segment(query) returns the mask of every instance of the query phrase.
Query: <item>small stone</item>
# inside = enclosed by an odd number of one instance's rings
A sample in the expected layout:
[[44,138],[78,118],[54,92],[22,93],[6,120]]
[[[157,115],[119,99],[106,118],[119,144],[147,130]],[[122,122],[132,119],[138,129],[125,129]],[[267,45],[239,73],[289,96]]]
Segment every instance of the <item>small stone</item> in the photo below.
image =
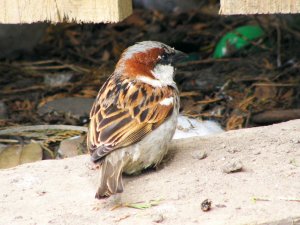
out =
[[153,214],[152,217],[152,221],[156,223],[160,223],[164,221],[164,216],[161,214]]
[[242,150],[234,149],[229,149],[226,151],[232,154],[236,153],[241,151]]
[[84,140],[84,137],[82,136],[77,136],[79,137],[75,137],[64,140],[61,142],[59,147],[58,152],[61,158],[66,158],[73,157],[79,155],[83,153],[81,148],[81,144]]
[[64,73],[57,73],[45,74],[44,78],[44,82],[46,85],[53,86],[57,86],[62,85],[70,81],[73,76],[73,74],[68,72],[66,74],[66,72]]
[[212,201],[208,199],[205,199],[201,204],[201,210],[205,212],[209,211],[211,209]]
[[227,162],[223,165],[222,170],[223,172],[228,174],[229,173],[238,172],[242,170],[243,166],[242,162],[239,160],[234,159],[232,160]]
[[199,150],[195,150],[197,151],[193,151],[192,154],[191,152],[192,158],[200,160],[206,158],[207,156],[207,155],[206,151]]
[[39,108],[37,112],[41,115],[44,115],[51,112],[69,113],[74,116],[79,118],[88,115],[91,109],[94,99],[92,98],[71,97],[70,97],[66,97],[66,98],[55,99],[55,100],[48,102],[44,105]]

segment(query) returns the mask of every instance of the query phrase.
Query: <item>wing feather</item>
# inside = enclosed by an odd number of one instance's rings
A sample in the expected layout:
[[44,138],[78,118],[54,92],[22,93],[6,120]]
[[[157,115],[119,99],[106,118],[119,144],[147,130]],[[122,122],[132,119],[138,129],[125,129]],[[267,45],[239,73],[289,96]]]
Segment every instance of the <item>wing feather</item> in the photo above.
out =
[[147,84],[133,80],[111,77],[103,86],[98,95],[91,110],[89,130],[87,139],[89,150],[92,156],[92,161],[97,161],[114,150],[128,146],[139,141],[149,133],[165,121],[173,113],[175,102],[165,105],[159,104],[163,99],[172,97],[176,102],[177,91],[173,87],[155,88]]

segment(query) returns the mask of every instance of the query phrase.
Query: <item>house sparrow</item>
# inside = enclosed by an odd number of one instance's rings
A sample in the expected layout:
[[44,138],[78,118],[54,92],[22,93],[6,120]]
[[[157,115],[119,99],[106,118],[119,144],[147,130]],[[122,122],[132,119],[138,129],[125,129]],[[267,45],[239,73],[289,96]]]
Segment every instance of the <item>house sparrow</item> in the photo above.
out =
[[149,167],[158,165],[166,154],[168,149],[168,145],[174,134],[177,122],[177,117],[179,109],[179,96],[177,86],[173,79],[175,71],[174,64],[184,58],[185,54],[170,47],[162,43],[153,41],[143,41],[135,44],[124,51],[116,66],[115,70],[101,88],[95,101],[90,113],[90,120],[89,129],[87,137],[87,145],[91,155],[91,160],[100,165],[100,169],[99,186],[95,197],[99,199],[118,193],[123,192],[122,173],[131,174],[136,174]]

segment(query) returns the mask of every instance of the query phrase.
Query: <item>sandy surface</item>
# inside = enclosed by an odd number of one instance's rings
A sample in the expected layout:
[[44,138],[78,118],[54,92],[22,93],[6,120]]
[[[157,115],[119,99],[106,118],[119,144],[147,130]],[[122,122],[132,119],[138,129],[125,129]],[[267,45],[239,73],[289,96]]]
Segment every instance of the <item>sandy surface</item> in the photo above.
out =
[[[99,201],[94,199],[97,172],[87,168],[88,156],[82,156],[61,160],[43,161],[0,171],[0,224],[70,224],[74,225],[97,224],[191,224],[211,225],[228,224],[232,225],[251,224],[257,224],[289,218],[289,222],[300,215],[300,119],[271,126],[233,131],[208,137],[199,137],[173,141],[171,152],[163,166],[157,171],[149,171],[139,176],[126,178],[125,191],[120,197]],[[110,210],[119,200],[123,203],[131,203],[161,199],[158,205],[143,210],[125,207]],[[228,174],[223,172],[224,167],[232,162],[242,162],[242,171]],[[212,201],[212,210],[205,212],[201,211],[201,202],[207,198]],[[197,159],[195,151],[205,151],[208,156],[203,159]],[[259,199],[254,202],[253,198]]]

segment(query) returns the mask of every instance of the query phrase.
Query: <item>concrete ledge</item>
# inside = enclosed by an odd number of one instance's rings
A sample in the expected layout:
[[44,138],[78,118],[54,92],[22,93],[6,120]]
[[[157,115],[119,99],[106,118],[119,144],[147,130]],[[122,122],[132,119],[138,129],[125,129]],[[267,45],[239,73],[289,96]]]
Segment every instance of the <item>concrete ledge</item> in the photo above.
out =
[[[0,171],[0,207],[2,224],[70,224],[74,225],[91,224],[153,224],[159,221],[164,224],[238,225],[247,224],[299,224],[300,210],[299,204],[300,192],[300,119],[270,126],[232,131],[218,135],[202,138],[197,137],[173,141],[168,159],[158,171],[149,171],[139,176],[125,178],[125,190],[118,201],[129,203],[161,199],[158,205],[144,210],[123,207],[111,210],[116,203],[116,199],[112,198],[99,201],[94,199],[98,171],[88,169],[86,164],[89,160],[87,155],[62,160],[42,161],[31,164],[26,164],[10,169]],[[229,174],[222,172],[222,166],[238,159],[243,165],[242,171]],[[207,198],[212,200],[212,209],[207,212],[201,211],[201,202]],[[192,156],[194,151],[205,151],[208,156],[203,159],[198,159]]]

